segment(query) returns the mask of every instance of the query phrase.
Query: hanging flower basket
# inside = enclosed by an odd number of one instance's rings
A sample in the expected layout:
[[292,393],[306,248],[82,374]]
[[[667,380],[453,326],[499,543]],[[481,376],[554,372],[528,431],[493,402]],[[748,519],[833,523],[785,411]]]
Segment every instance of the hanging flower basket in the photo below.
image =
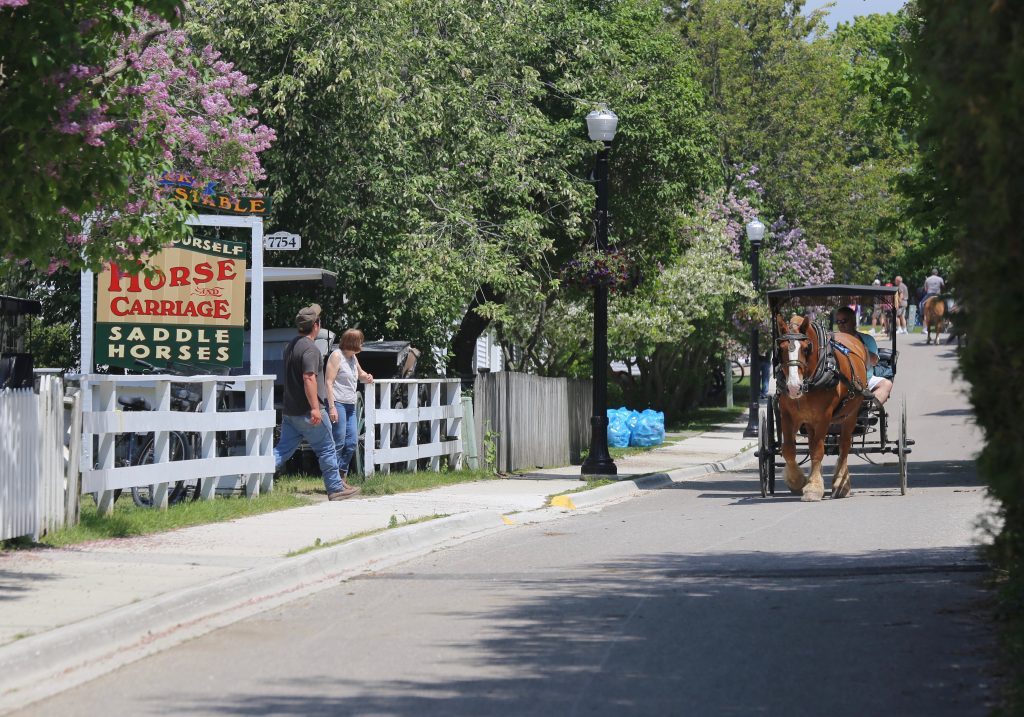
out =
[[628,294],[635,290],[641,280],[639,269],[636,264],[624,250],[611,248],[603,252],[591,246],[581,250],[578,255],[563,267],[561,277],[563,284],[581,291],[586,291],[603,286],[614,294]]

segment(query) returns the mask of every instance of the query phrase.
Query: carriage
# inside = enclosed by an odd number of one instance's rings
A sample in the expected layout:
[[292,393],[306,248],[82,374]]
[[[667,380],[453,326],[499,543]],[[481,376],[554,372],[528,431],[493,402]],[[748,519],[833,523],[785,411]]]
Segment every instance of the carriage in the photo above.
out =
[[[780,365],[779,347],[781,338],[775,317],[786,316],[798,310],[817,315],[832,326],[832,309],[868,300],[877,301],[889,298],[890,326],[896,327],[895,287],[848,285],[821,285],[768,291],[767,295],[772,321],[773,356],[772,367],[777,377]],[[907,414],[905,398],[901,397],[897,413],[892,410],[892,400],[885,405],[865,401],[857,416],[850,453],[870,463],[875,463],[871,456],[895,454],[899,464],[899,489],[905,496],[907,485],[907,459],[914,441],[907,436]],[[780,414],[780,389],[759,405],[758,456],[761,497],[775,493],[776,469],[785,465],[778,462],[783,442]],[[879,348],[879,365],[891,372],[890,378],[895,378],[898,356],[895,330],[890,330],[891,348]],[[831,425],[824,440],[825,455],[838,456],[840,452],[839,432]],[[807,435],[802,430],[796,437],[796,455],[801,464],[807,461],[810,451]]]

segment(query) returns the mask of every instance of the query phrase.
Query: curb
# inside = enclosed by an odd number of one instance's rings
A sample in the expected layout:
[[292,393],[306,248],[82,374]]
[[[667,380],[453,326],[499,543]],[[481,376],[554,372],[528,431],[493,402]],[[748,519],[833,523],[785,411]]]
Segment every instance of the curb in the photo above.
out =
[[695,478],[710,474],[742,470],[757,462],[756,450],[748,449],[728,459],[722,461],[672,470],[667,474],[676,482],[687,479]]
[[403,562],[438,549],[453,540],[503,529],[509,525],[498,511],[475,511],[388,531],[232,575],[204,584],[172,592],[18,641],[0,649],[0,714],[58,693],[154,653],[228,625],[250,615],[330,587],[351,576]]
[[672,484],[672,478],[666,473],[653,473],[629,480],[625,480],[576,493],[564,494],[554,496],[549,503],[553,507],[574,510],[612,501],[632,497],[644,491],[660,489]]

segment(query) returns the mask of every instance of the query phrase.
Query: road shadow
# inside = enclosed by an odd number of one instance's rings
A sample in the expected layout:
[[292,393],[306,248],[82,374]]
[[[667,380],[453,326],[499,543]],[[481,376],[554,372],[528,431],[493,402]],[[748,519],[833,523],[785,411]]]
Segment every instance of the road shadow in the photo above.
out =
[[[226,715],[395,715],[462,717],[485,715],[836,715],[987,715],[995,703],[991,657],[995,640],[983,580],[986,568],[967,547],[844,555],[812,551],[787,554],[759,552],[709,553],[668,552],[575,566],[570,571],[384,574],[373,577],[418,598],[408,609],[468,626],[428,646],[412,635],[399,636],[372,655],[348,655],[339,644],[337,665],[308,665],[308,677],[263,682],[264,694],[253,694],[225,682],[218,695],[197,699],[176,691],[170,704],[162,694],[150,696],[153,708],[174,704],[174,712]],[[378,660],[407,645],[441,663],[441,677],[410,668],[408,676],[358,679],[346,675],[346,660]],[[446,596],[461,595],[457,605],[426,586],[443,582]],[[787,679],[787,665],[814,676],[805,680]],[[475,637],[464,636],[477,625]]]
[[[0,601],[12,601],[30,598],[39,583],[55,580],[59,577],[53,573],[33,572],[26,572],[7,570],[0,570]],[[0,617],[0,623],[2,623],[2,617]]]
[[[778,467],[776,475],[775,494],[762,499],[757,469],[752,469],[726,474],[721,478],[699,478],[675,483],[666,489],[692,491],[698,498],[733,499],[732,505],[754,505],[768,501],[800,501],[800,496],[791,494],[782,478],[782,468]],[[986,485],[979,479],[974,460],[942,460],[913,462],[908,461],[908,490],[919,488],[949,488],[971,490],[984,490]],[[850,461],[851,479],[854,491],[870,491],[899,494],[899,470],[897,460],[891,456],[873,456],[875,460],[884,459],[889,462],[873,465],[855,457]],[[827,492],[830,485],[834,460],[826,460],[824,471]],[[806,474],[808,467],[805,463],[803,467]]]
[[949,409],[932,412],[923,415],[930,416],[973,416],[974,414],[973,410],[968,408],[962,408],[958,409]]

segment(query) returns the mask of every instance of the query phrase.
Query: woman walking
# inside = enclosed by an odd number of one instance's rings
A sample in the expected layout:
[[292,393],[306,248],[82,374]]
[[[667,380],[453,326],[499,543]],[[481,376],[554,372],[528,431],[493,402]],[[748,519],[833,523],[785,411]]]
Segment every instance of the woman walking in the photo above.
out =
[[343,484],[347,486],[347,474],[351,460],[355,452],[357,440],[357,419],[355,410],[357,381],[373,383],[373,376],[361,368],[356,356],[363,348],[364,334],[358,329],[348,329],[339,338],[339,347],[332,352],[328,360],[326,371],[327,394],[330,418],[340,474]]

